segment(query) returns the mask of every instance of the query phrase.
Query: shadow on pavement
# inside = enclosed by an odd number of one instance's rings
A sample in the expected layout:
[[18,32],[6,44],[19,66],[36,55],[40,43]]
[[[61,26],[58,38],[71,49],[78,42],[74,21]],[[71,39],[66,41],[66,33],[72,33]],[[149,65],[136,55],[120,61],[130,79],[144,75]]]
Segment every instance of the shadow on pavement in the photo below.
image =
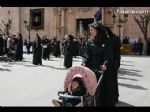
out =
[[120,79],[130,80],[135,81],[139,81],[136,79],[129,78],[121,77],[117,77]]
[[[47,61],[58,61],[60,60],[56,60],[51,59],[49,60]],[[46,60],[45,59],[45,61],[46,61]]]
[[54,69],[63,70],[69,70],[66,68],[60,68],[52,66],[44,65],[42,65],[42,67],[46,67]]
[[133,89],[145,90],[149,90],[148,89],[141,86],[137,85],[128,84],[118,83],[119,86],[121,86]]
[[127,61],[121,60],[121,62],[123,62],[134,63],[133,61]]
[[117,102],[116,107],[134,107],[136,106],[126,103],[127,102],[118,101],[118,104]]
[[131,69],[127,69],[121,68],[118,70],[124,70],[129,71],[140,72],[142,71]]
[[1,65],[4,67],[11,67],[13,66],[7,65]]
[[121,67],[118,71],[118,74],[119,76],[124,75],[128,75],[132,76],[143,77],[142,75],[138,75],[140,74],[135,71],[131,71],[126,69],[121,69]]
[[22,66],[29,67],[38,67],[38,65],[24,65]]
[[122,64],[120,65],[127,66],[134,66],[134,65]]
[[0,68],[0,71],[6,71],[10,72],[11,70],[10,69],[6,69]]
[[23,62],[29,62],[31,61],[22,60],[24,61],[20,61]]

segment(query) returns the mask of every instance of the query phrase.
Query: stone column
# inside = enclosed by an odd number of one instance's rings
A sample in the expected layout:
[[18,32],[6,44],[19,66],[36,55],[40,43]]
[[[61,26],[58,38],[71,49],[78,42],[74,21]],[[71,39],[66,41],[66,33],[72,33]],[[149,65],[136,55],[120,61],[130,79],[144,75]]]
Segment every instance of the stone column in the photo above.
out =
[[65,29],[65,9],[62,9],[61,14],[61,37],[64,37]]
[[103,6],[102,11],[102,23],[103,25],[105,21],[104,20],[105,12],[105,8]]
[[21,34],[21,24],[22,26],[21,21],[22,23],[21,18],[21,7],[19,7],[19,31]]
[[53,13],[54,15],[53,20],[54,24],[53,22],[53,26],[55,33],[53,35],[53,36],[57,36],[57,32],[58,28],[57,24],[58,12],[58,8],[56,7],[57,8],[53,8]]

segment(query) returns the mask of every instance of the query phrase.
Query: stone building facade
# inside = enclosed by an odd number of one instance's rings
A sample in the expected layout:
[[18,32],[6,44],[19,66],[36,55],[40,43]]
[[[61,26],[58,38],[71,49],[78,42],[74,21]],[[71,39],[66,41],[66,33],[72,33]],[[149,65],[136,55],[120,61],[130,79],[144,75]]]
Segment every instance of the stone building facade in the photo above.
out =
[[[1,7],[0,10],[0,15],[1,13],[0,20],[0,27],[3,32],[4,26],[1,20],[5,21],[5,22],[10,18],[12,19],[12,23],[10,33],[15,34],[18,32],[22,33],[24,39],[28,39],[29,35],[29,34],[26,28],[25,29],[24,20],[29,21],[30,15],[30,9],[37,9],[44,8],[44,29],[39,29],[37,33],[41,36],[46,35],[50,38],[52,38],[56,36],[60,38],[64,37],[65,34],[71,34],[77,37],[80,37],[79,32],[79,27],[81,22],[85,25],[83,30],[85,30],[85,35],[88,35],[88,32],[87,25],[93,22],[94,20],[94,15],[99,8],[100,7]],[[150,8],[148,7],[114,7],[105,7],[102,11],[103,16],[102,17],[102,23],[108,26],[112,29],[112,31],[118,35],[118,30],[117,25],[113,23],[112,14],[116,13],[118,16],[117,9],[140,10],[148,10],[150,14]],[[121,39],[125,37],[126,36],[130,36],[131,40],[138,39],[139,37],[143,39],[143,35],[137,24],[134,20],[134,16],[141,16],[138,14],[128,14],[128,21],[121,28]],[[31,40],[33,40],[37,31],[33,29],[31,29]],[[148,31],[148,36],[150,36],[150,26],[149,24]],[[123,16],[123,15],[124,14],[120,15]]]

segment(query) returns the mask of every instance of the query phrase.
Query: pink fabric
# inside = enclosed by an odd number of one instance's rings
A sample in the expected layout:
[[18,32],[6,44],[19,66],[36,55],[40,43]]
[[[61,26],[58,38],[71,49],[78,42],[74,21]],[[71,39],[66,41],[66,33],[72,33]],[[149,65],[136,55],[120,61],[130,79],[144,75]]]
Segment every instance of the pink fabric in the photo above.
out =
[[88,92],[91,96],[94,96],[97,86],[97,80],[95,75],[93,71],[92,72],[89,68],[82,66],[73,66],[75,67],[71,67],[68,71],[65,78],[64,83],[64,89],[68,88],[69,85],[73,78],[77,77],[81,77],[81,79],[82,79],[85,86]]

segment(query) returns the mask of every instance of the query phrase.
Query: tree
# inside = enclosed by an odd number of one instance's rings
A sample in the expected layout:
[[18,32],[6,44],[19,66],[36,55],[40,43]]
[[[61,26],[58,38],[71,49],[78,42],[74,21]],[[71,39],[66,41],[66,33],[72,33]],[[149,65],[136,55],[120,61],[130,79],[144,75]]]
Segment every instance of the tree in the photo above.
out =
[[4,23],[5,28],[6,29],[4,29],[6,34],[9,35],[9,30],[11,29],[12,19],[8,19],[7,23],[6,23],[2,20],[3,25]]
[[148,42],[148,36],[147,38],[148,32],[148,27],[150,19],[150,14],[146,15],[141,15],[140,14],[139,19],[134,16],[134,19],[136,23],[137,23],[143,34],[145,41]]
[[148,15],[140,15],[139,18],[136,18],[134,15],[134,19],[135,21],[138,25],[143,34],[144,38],[146,42],[147,54],[148,56],[148,49],[149,51],[148,44],[148,27],[150,19],[150,14],[146,14]]

